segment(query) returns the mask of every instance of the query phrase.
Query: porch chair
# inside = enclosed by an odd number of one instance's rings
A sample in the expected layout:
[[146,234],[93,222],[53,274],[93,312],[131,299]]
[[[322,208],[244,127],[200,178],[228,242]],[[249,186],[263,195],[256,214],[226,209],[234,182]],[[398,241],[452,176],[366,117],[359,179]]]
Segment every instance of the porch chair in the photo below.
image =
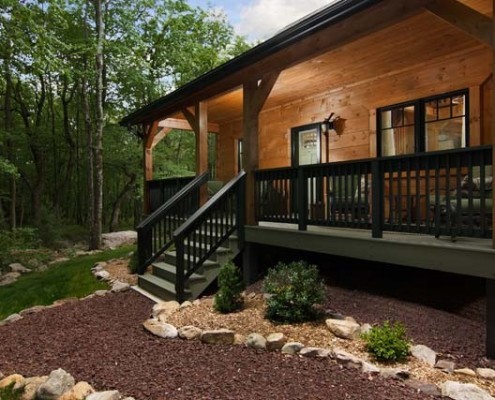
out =
[[481,176],[481,168],[477,167],[473,168],[472,176],[466,175],[455,189],[443,193],[438,196],[435,194],[430,194],[430,202],[434,220],[435,228],[435,237],[439,238],[441,227],[446,227],[450,232],[451,240],[455,242],[457,235],[457,231],[463,226],[470,225],[480,228],[489,228],[491,226],[493,215],[493,185],[492,166],[485,166],[483,179]]

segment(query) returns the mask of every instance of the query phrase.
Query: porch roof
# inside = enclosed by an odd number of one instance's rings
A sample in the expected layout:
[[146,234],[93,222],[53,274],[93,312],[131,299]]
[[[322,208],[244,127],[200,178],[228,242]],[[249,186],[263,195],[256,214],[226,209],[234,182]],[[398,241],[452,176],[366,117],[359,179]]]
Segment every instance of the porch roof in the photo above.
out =
[[[264,108],[267,109],[292,102],[302,97],[312,96],[324,87],[327,91],[353,85],[375,81],[399,71],[404,71],[411,66],[450,56],[465,56],[467,51],[479,49],[486,46],[460,29],[449,24],[425,9],[425,5],[433,2],[425,0],[341,0],[322,9],[293,24],[270,39],[165,96],[124,117],[120,123],[125,126],[147,123],[167,117],[183,118],[181,110],[198,102],[208,100],[208,120],[217,123],[242,118],[242,86],[247,80],[260,79],[266,74],[275,71],[282,71]],[[485,15],[492,13],[490,0],[458,0],[478,12]]]

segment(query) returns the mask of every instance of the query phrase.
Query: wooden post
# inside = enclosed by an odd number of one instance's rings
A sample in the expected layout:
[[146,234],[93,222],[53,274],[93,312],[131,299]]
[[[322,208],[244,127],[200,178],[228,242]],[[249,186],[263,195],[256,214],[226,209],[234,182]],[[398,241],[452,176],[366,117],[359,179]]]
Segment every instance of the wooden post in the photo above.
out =
[[149,191],[147,182],[153,179],[153,162],[152,151],[154,138],[158,131],[158,121],[155,121],[145,129],[145,135],[143,139],[143,166],[144,180],[143,191],[144,189],[143,198],[143,210],[144,214],[149,214],[150,210],[150,204]]
[[[491,125],[491,134],[492,156],[492,176],[495,177],[495,81],[495,45],[494,47],[495,39],[495,14],[492,18],[492,103],[491,108],[492,112]],[[492,233],[492,246],[495,250],[495,234]],[[495,232],[495,218],[492,218],[492,232]],[[495,215],[495,202],[492,201],[492,215]],[[495,192],[495,179],[492,182],[492,193]],[[493,7],[495,7],[495,0],[493,0]],[[495,331],[495,325],[492,329]],[[492,333],[495,337],[495,332]],[[495,8],[492,9],[495,10]]]
[[244,83],[243,88],[243,167],[246,172],[246,225],[252,225],[256,224],[255,209],[255,185],[254,172],[259,166],[259,114],[275,83],[279,75],[279,71],[268,75],[260,79],[254,79]]
[[[207,106],[206,102],[200,102],[195,105],[194,113],[187,109],[182,110],[184,115],[188,121],[195,134],[196,142],[196,175],[198,176],[208,171],[208,129]],[[207,200],[208,193],[207,192],[207,188],[204,184],[200,190],[200,205],[204,204]]]

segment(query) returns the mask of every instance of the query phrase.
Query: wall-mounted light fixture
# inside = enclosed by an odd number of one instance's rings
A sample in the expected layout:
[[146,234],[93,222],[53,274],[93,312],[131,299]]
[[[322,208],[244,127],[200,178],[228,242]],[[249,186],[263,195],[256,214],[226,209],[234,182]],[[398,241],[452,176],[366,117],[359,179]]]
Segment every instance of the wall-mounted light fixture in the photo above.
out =
[[330,130],[334,130],[339,136],[343,134],[345,126],[346,119],[342,118],[338,116],[334,118],[334,113],[332,112],[329,116],[329,117],[325,119],[321,122],[321,126],[322,132],[326,135],[328,135]]

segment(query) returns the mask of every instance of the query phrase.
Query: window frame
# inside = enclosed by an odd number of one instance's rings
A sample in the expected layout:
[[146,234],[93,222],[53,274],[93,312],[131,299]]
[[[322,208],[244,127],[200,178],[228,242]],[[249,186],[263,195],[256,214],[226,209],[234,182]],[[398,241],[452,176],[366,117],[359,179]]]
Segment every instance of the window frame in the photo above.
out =
[[[463,95],[465,100],[465,110],[464,114],[465,124],[465,147],[470,147],[470,130],[469,117],[470,113],[469,100],[469,88],[459,90],[399,103],[383,107],[377,108],[376,113],[377,141],[376,141],[378,157],[382,157],[382,112],[387,111],[391,111],[398,108],[414,107],[414,152],[407,154],[414,154],[426,152],[426,125],[425,104],[433,101]],[[436,150],[427,152],[429,153],[442,150]],[[405,156],[406,154],[399,154],[398,156]],[[452,117],[448,119],[453,119],[458,117]]]

